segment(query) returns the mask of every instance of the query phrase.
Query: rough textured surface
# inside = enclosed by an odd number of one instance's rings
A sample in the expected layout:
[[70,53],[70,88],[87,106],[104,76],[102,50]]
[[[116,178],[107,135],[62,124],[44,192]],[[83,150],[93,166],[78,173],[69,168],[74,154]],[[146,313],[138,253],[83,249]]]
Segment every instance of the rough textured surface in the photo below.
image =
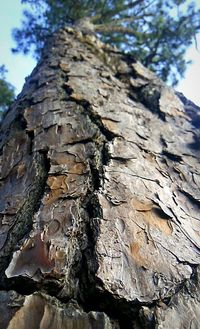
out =
[[[138,62],[101,43],[93,36],[89,36],[68,28],[55,35],[46,47],[42,59],[27,80],[22,92],[1,124],[0,156],[1,170],[0,193],[0,239],[1,301],[12,299],[13,307],[2,305],[4,314],[2,328],[31,328],[56,328],[162,328],[197,328],[200,319],[199,282],[200,245],[199,240],[200,177],[199,162],[200,151],[199,122],[199,112],[180,95],[176,96],[172,90]],[[27,319],[31,312],[32,320]]]
[[117,324],[115,325],[114,321],[110,321],[108,317],[104,313],[98,312],[92,312],[86,313],[82,311],[76,302],[67,303],[65,304],[61,303],[56,299],[41,293],[37,293],[24,297],[21,296],[12,291],[5,293],[1,293],[1,299],[9,300],[9,304],[4,307],[4,314],[13,313],[12,309],[15,308],[15,315],[9,319],[3,316],[0,321],[1,328],[16,329],[14,328],[27,329],[27,328],[34,329],[39,329],[37,328],[46,329],[52,328],[60,329],[65,328],[82,329],[86,328],[91,329],[107,329],[118,328]]

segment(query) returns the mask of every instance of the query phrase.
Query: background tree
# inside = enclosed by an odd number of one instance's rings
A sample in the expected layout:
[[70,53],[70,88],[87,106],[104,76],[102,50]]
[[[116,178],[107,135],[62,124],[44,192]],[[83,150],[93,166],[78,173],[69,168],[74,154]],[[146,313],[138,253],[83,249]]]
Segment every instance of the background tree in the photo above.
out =
[[31,9],[24,11],[24,18],[21,29],[15,29],[13,33],[15,39],[17,43],[17,48],[13,51],[22,51],[26,53],[32,50],[38,58],[43,47],[45,39],[59,28],[65,25],[73,25],[86,17],[88,18],[88,25],[91,30],[99,35],[103,41],[116,45],[121,49],[132,54],[146,66],[155,71],[164,81],[168,81],[174,85],[177,83],[179,78],[183,76],[188,63],[184,58],[186,50],[193,40],[196,34],[200,29],[200,9],[197,10],[194,3],[187,4],[187,0],[137,0],[133,1],[119,0],[103,0],[97,1],[79,0],[75,1],[69,0],[22,0],[22,3],[31,4]]
[[4,65],[1,65],[0,68],[0,115],[1,117],[3,110],[4,112],[13,101],[15,96],[14,89],[14,87],[6,80],[6,76],[5,76],[7,71]]

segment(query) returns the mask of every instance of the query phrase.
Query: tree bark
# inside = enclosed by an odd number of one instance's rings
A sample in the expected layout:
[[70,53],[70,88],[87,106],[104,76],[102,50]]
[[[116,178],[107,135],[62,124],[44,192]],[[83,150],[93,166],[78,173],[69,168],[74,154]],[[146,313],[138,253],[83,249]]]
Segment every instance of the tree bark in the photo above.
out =
[[184,107],[179,98],[158,78],[134,59],[101,42],[92,35],[86,35],[70,28],[65,28],[53,36],[46,45],[42,58],[27,80],[21,93],[1,123],[0,248],[0,286],[1,328],[17,329],[112,328],[157,328],[161,329],[198,328],[200,318],[199,289],[199,272],[200,252],[199,235],[200,179],[199,160],[200,148],[199,125],[200,111],[192,105]]

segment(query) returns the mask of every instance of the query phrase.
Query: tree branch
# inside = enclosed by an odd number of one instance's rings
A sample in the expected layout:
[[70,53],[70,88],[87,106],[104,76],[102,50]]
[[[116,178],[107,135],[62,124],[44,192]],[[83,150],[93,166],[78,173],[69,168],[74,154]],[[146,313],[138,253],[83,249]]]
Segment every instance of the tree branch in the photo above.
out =
[[[107,24],[100,24],[98,25],[94,25],[94,28],[95,32],[104,33],[115,33],[115,32],[127,34],[131,36],[133,36],[137,37],[143,35],[144,35],[144,33],[136,31],[136,30],[129,28],[117,25]],[[148,36],[148,34],[145,35]]]
[[151,13],[146,14],[144,13],[143,15],[137,16],[139,15],[129,16],[125,17],[120,19],[121,18],[117,19],[113,19],[111,23],[109,24],[114,24],[112,25],[118,24],[131,22],[135,20],[143,19],[145,17],[149,17],[154,15]]
[[104,18],[109,18],[114,16],[129,9],[131,9],[143,2],[145,0],[135,0],[137,1],[132,1],[128,3],[122,7],[118,8],[116,8],[109,10],[105,13],[98,14],[94,16],[91,17],[91,22],[95,23],[94,22]]
[[140,9],[137,13],[136,16],[140,13],[142,12],[150,6],[155,2],[157,1],[155,0],[153,0],[145,6],[141,8]]

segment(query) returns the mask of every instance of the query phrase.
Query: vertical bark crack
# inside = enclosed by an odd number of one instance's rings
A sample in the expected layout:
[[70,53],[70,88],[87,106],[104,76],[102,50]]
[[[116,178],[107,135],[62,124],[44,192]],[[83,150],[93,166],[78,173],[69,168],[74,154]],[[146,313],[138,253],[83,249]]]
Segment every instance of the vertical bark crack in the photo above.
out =
[[13,251],[19,243],[32,229],[33,217],[39,208],[41,200],[44,194],[49,168],[50,167],[48,158],[46,152],[42,151],[34,153],[33,159],[35,167],[36,173],[35,179],[31,189],[21,208],[17,211],[14,222],[8,233],[7,239],[4,246],[1,256],[0,261],[1,265],[0,272],[0,277],[4,276],[4,272],[10,260]]

